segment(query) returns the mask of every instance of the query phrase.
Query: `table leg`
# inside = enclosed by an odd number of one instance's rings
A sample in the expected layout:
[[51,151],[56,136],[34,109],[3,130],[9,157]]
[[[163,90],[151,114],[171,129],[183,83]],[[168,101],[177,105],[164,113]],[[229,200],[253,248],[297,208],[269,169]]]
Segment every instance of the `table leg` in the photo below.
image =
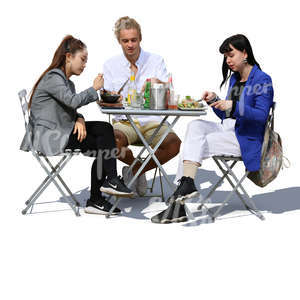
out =
[[[167,118],[167,116],[166,115],[154,132],[147,143],[147,144],[151,144],[151,143],[158,132],[165,122]],[[141,156],[146,149],[145,144],[133,162],[130,166],[128,170],[128,174],[131,171],[137,162],[141,157]],[[129,183],[128,185],[129,189],[135,181],[139,175],[141,171],[142,171],[146,164],[145,164],[141,170],[138,174],[137,176],[135,173],[135,175]],[[133,127],[134,127],[132,124],[136,125],[135,124],[131,117],[131,122],[129,119],[129,121]],[[135,131],[138,130],[138,131],[140,130],[136,127]],[[147,164],[150,159],[150,157],[147,161]],[[146,160],[148,158],[147,156]]]
[[[168,116],[165,117],[160,124],[158,129],[157,132],[161,127],[164,123],[168,124],[168,127],[166,131],[162,136],[156,145],[152,150],[152,148],[148,143],[134,122],[131,116],[127,114],[127,117],[132,126],[141,140],[147,150],[149,154],[149,155],[143,163],[135,175],[132,179],[129,184],[132,184],[140,174],[143,169],[152,157],[156,164],[163,174],[165,178],[171,189],[174,189],[174,185],[170,182],[166,173],[159,161],[155,155],[156,150],[157,150],[163,141],[170,132],[180,117],[178,116],[177,115],[171,124],[166,123],[165,121],[167,120]],[[153,136],[152,135],[149,141],[153,140]]]

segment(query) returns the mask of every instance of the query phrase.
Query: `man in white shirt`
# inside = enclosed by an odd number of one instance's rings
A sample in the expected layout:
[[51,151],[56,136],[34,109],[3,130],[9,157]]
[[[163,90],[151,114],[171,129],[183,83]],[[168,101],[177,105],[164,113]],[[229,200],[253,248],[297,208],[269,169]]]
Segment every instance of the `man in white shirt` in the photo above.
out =
[[[130,76],[132,70],[135,74],[135,80],[138,92],[144,90],[146,79],[150,78],[152,82],[167,82],[167,70],[163,58],[158,55],[146,52],[141,49],[140,44],[142,38],[140,26],[134,19],[127,17],[122,17],[115,24],[115,34],[122,48],[123,52],[121,55],[113,57],[105,62],[103,67],[104,79],[104,88],[109,91],[114,92],[118,91]],[[120,150],[126,146],[125,156],[119,157],[120,160],[129,165],[131,165],[135,158],[128,146],[140,142],[140,140],[132,127],[125,117],[119,115],[114,117],[113,124],[115,131],[116,143],[121,153],[125,152]],[[177,155],[179,151],[181,142],[177,135],[173,131],[169,133],[155,153],[161,164],[165,163]],[[146,139],[149,138],[158,126],[161,120],[160,116],[135,116],[134,120]],[[145,172],[156,167],[156,163],[151,159],[142,172],[137,181],[135,187],[138,194],[142,197],[146,192],[147,184],[145,176]],[[151,144],[152,148],[156,145],[160,138],[167,129],[167,125],[163,125]],[[139,161],[133,168],[133,172],[129,178],[125,177],[125,183],[129,181],[131,176],[136,173],[141,164]],[[128,93],[128,89],[129,85],[127,83],[122,92],[122,96],[126,97]],[[123,174],[125,174],[128,167],[123,167]]]

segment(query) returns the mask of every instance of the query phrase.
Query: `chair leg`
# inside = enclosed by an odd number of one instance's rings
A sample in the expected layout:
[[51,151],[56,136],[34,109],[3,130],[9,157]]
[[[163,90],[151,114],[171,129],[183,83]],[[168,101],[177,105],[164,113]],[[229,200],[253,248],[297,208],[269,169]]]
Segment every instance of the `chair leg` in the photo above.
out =
[[213,186],[208,194],[205,198],[201,200],[200,204],[197,209],[200,210],[201,210],[207,201],[210,197],[220,185],[224,178],[225,178],[225,174],[221,179],[219,179],[217,183]]
[[43,188],[46,183],[48,182],[49,178],[49,177],[48,175],[45,179],[35,191],[30,197],[26,202],[25,200],[25,205],[28,205],[36,199],[37,199],[39,195],[37,197],[37,195],[41,190],[45,190]]
[[[49,174],[32,195],[25,203],[27,206],[22,212],[22,214],[26,214],[30,207],[32,213],[32,209],[36,201],[51,182]],[[54,175],[55,173],[64,162],[66,160],[67,156],[63,156],[62,158],[57,164],[51,172],[51,175]],[[40,164],[40,160],[35,156],[39,162]],[[60,171],[62,169],[61,167]]]
[[[257,208],[254,202],[248,194],[242,185],[243,180],[248,177],[249,171],[246,171],[246,172],[243,178],[238,183],[238,179],[236,176],[226,163],[224,160],[223,162],[230,174],[234,179],[237,183],[237,186],[240,187],[240,188],[244,194],[245,198],[251,203],[251,206],[248,205],[245,200],[242,196],[238,191],[236,188],[236,192],[239,197],[242,201],[246,208],[252,213],[262,220],[265,220],[264,216],[261,213]],[[233,187],[235,186],[231,183]]]
[[[218,165],[221,171],[224,175],[225,177],[232,187],[233,188],[235,187],[234,183],[233,183],[228,175],[228,174],[232,176],[236,183],[238,183],[238,179],[233,172],[232,169],[234,165],[228,166],[228,165],[225,160],[221,160],[225,167],[226,167],[227,171],[223,169],[219,162],[217,160],[216,162]],[[240,199],[244,205],[246,209],[249,209],[249,207],[241,194],[237,188],[236,193],[237,195]],[[244,193],[244,195],[247,195],[249,199],[249,197],[242,185],[240,185],[240,187]],[[235,163],[237,162],[236,160]]]
[[[221,170],[223,174],[223,177],[220,178],[210,190],[210,191],[207,196],[203,199],[198,207],[198,210],[201,210],[204,205],[210,197],[221,184],[226,176],[228,175],[229,171],[225,171],[216,159],[214,158],[215,161],[218,166]],[[237,162],[235,161],[231,164],[230,168],[233,168]]]
[[[58,183],[55,178],[59,176],[61,178],[59,174],[59,173],[61,170],[58,172],[56,170],[55,175],[55,176],[51,175],[51,174],[45,166],[45,171],[48,173],[51,178],[50,180],[55,184],[55,185],[69,205],[74,212],[76,216],[80,216],[79,209],[79,204],[75,199],[75,198],[71,196],[72,201],[69,200],[67,196]],[[54,172],[54,168],[50,161],[46,158],[48,157],[43,157],[52,169]],[[72,155],[69,155],[69,156],[65,162],[65,165],[69,162],[72,157]],[[65,184],[62,180],[62,185],[65,186]],[[70,190],[68,189],[70,192],[70,194],[72,194]],[[74,201],[74,203],[71,202]]]
[[230,199],[241,183],[246,177],[246,173],[234,188],[229,194],[226,198],[222,203],[220,207],[217,210],[212,216],[212,219],[215,220],[218,216],[221,211],[225,205]]
[[31,207],[31,213],[32,211],[32,209],[35,204],[36,201],[47,187],[50,183],[50,177],[47,177],[43,182],[32,195],[25,203],[26,205],[25,209],[22,210],[22,214],[24,214],[24,216]]
[[[230,166],[225,159],[220,159],[226,169],[226,171],[222,166],[217,158],[213,157],[215,162],[223,174],[222,178],[219,179],[217,183],[213,186],[209,193],[201,202],[198,209],[202,209],[205,204],[207,200],[213,193],[225,178],[226,178],[229,183],[233,189],[219,207],[215,213],[213,213],[207,208],[207,213],[213,222],[218,217],[221,211],[233,195],[235,192],[239,198],[244,205],[246,209],[258,217],[259,219],[263,220],[265,219],[261,212],[256,208],[255,204],[246,191],[242,185],[242,183],[246,178],[249,172],[247,171],[240,180],[236,176],[232,170],[238,160],[233,161],[233,162]],[[234,184],[229,175],[233,178],[236,184]],[[243,193],[242,195],[239,191],[239,187]],[[250,202],[251,206],[248,204]]]
[[[80,216],[79,209],[79,207],[75,204],[79,203],[75,200],[74,196],[70,198],[75,202],[73,203],[71,202],[61,188],[55,178],[59,176],[62,181],[61,182],[65,188],[65,184],[58,173],[62,170],[72,157],[72,155],[66,156],[63,157],[55,167],[53,167],[53,166],[49,160],[45,156],[44,158],[52,170],[51,172],[49,171],[42,161],[40,157],[36,154],[34,155],[40,164],[47,174],[48,175],[41,185],[38,188],[30,198],[27,202],[28,204],[26,208],[21,213],[26,214],[30,207],[31,208],[32,208],[38,198],[51,182],[53,182],[63,197],[67,202],[71,208],[74,212],[76,216]],[[71,193],[70,189],[68,188],[67,187],[67,191]]]
[[[76,200],[73,194],[67,185],[58,173],[57,176],[57,177],[64,187],[75,204],[76,206],[80,206],[79,202]],[[55,171],[54,167],[52,165],[48,159],[46,160],[50,167],[51,167],[52,171]]]

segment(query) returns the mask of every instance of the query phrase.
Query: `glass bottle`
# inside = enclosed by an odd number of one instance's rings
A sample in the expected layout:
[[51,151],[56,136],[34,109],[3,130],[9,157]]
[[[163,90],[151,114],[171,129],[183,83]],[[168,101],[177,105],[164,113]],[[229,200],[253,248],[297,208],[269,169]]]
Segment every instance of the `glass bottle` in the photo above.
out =
[[135,102],[136,100],[136,93],[137,89],[136,88],[135,77],[135,73],[132,71],[131,73],[129,87],[128,92],[128,96],[127,105],[130,106],[132,102]]
[[150,94],[151,84],[151,80],[149,79],[146,80],[146,85],[144,93],[144,107],[145,109],[149,109],[150,107]]
[[173,83],[172,75],[173,74],[169,73],[168,78],[168,94],[167,99],[168,103],[168,109],[177,109],[177,105],[175,103],[175,98],[174,100],[175,95]]

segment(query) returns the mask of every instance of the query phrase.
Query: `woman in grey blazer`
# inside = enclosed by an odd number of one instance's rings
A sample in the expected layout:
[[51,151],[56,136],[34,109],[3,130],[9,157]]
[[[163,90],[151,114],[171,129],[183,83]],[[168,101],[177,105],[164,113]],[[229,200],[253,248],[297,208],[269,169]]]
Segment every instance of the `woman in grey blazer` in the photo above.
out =
[[[122,196],[132,196],[132,191],[125,186],[123,180],[117,176],[116,159],[116,149],[114,133],[112,127],[109,123],[97,121],[86,122],[81,114],[77,113],[77,108],[98,100],[98,96],[97,91],[103,87],[104,83],[103,75],[101,73],[94,79],[93,86],[76,95],[74,83],[69,79],[72,75],[80,75],[83,71],[86,65],[88,54],[85,44],[79,40],[69,35],[64,38],[55,53],[51,65],[45,70],[36,83],[33,88],[29,102],[30,114],[33,135],[32,142],[35,149],[48,156],[55,155],[62,153],[67,149],[80,149],[85,155],[96,157],[93,163],[91,173],[91,195],[86,205],[85,212],[90,213],[103,214],[107,214],[112,206],[101,194],[101,191],[110,194]],[[25,137],[20,149],[29,151]],[[113,213],[119,213],[120,211],[117,207]]]

